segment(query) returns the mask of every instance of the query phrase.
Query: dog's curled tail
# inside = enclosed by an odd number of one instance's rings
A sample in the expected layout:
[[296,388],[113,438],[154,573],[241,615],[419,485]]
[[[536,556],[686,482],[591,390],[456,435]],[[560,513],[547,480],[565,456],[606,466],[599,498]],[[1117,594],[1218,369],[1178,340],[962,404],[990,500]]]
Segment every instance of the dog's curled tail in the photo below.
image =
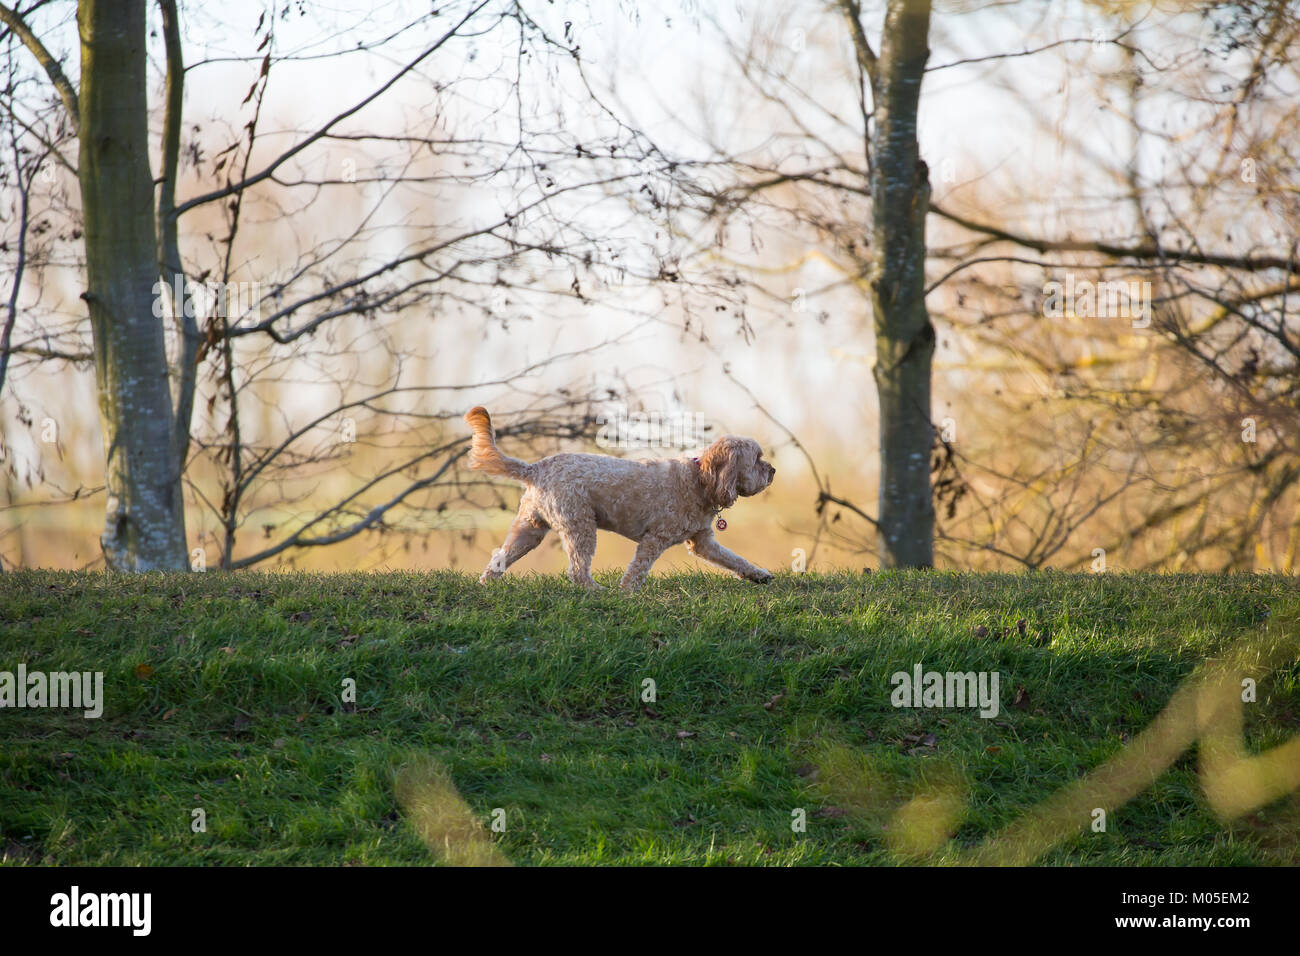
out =
[[496,445],[490,417],[486,409],[481,406],[476,406],[465,415],[465,420],[474,431],[469,456],[469,467],[493,475],[507,476],[522,481],[531,480],[534,466],[517,458],[503,455]]

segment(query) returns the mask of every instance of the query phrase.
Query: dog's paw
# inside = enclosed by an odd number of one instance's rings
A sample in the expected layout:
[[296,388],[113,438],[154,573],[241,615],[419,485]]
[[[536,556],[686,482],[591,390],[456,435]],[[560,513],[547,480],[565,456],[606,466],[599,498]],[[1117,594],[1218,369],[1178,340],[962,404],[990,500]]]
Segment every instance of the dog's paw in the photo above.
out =
[[756,583],[767,583],[773,580],[774,575],[769,571],[760,568],[749,578]]

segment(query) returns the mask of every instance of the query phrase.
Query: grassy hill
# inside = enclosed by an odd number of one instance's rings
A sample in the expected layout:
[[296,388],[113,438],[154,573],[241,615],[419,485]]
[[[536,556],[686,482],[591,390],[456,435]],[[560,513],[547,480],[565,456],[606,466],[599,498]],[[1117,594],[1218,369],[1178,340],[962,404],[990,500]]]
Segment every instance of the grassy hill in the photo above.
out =
[[[556,577],[509,577],[487,589],[460,574],[209,574],[127,577],[55,572],[0,575],[0,671],[103,671],[105,704],[100,720],[64,710],[0,709],[0,860],[12,864],[425,864],[441,860],[551,864],[868,864],[952,862],[1129,745],[1202,661],[1263,626],[1272,610],[1300,595],[1295,579],[1265,576],[894,573],[781,575],[767,587],[701,574],[654,577],[639,595],[585,594]],[[1126,805],[1108,808],[1105,833],[1080,820],[1039,861],[1050,864],[1241,864],[1298,862],[1300,796],[1294,793],[1229,822],[1215,818],[1202,791],[1193,748]],[[988,720],[972,708],[910,709],[891,705],[891,674],[924,670],[998,672],[1000,711]],[[1252,751],[1280,745],[1300,732],[1300,667],[1291,662],[1260,682],[1258,702],[1246,707],[1245,736]],[[944,832],[916,837],[937,806]],[[343,699],[347,680],[355,681],[355,702]]]

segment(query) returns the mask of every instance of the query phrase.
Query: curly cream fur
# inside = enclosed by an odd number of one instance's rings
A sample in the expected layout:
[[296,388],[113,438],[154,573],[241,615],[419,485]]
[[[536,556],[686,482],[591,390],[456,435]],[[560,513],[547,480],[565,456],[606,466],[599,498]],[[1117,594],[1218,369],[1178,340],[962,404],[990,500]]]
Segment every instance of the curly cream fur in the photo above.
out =
[[762,458],[762,448],[752,439],[727,435],[718,439],[697,458],[630,460],[591,454],[558,454],[531,464],[502,454],[497,448],[488,411],[479,405],[464,416],[473,431],[469,467],[516,479],[525,485],[519,509],[502,548],[497,549],[479,581],[484,583],[501,576],[508,567],[539,545],[551,528],[557,531],[570,561],[569,576],[574,582],[592,589],[598,588],[590,573],[598,529],[612,531],[639,543],[635,555],[620,582],[625,591],[641,586],[655,560],[667,549],[682,542],[695,555],[750,581],[767,582],[773,575],[720,545],[713,536],[712,520],[720,510],[732,506],[739,497],[756,495],[771,485],[776,469]]

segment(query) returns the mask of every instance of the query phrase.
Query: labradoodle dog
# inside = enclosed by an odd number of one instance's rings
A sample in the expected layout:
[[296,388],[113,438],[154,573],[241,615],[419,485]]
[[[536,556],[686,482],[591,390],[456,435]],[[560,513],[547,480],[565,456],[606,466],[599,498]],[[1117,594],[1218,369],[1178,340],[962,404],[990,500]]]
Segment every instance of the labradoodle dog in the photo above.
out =
[[642,584],[654,562],[667,549],[684,541],[690,553],[755,583],[771,581],[771,573],[755,566],[715,541],[711,524],[720,511],[734,504],[738,496],[754,496],[769,487],[775,475],[774,466],[763,460],[761,447],[752,438],[721,436],[697,458],[684,457],[671,460],[629,460],[593,454],[558,454],[533,463],[503,455],[496,445],[489,413],[480,405],[464,416],[473,431],[469,467],[518,480],[526,486],[515,518],[503,546],[495,551],[479,581],[484,583],[499,577],[515,562],[539,545],[550,528],[557,530],[569,559],[569,577],[577,584],[599,590],[590,573],[598,529],[613,531],[639,543],[620,584],[624,590],[635,590]]

